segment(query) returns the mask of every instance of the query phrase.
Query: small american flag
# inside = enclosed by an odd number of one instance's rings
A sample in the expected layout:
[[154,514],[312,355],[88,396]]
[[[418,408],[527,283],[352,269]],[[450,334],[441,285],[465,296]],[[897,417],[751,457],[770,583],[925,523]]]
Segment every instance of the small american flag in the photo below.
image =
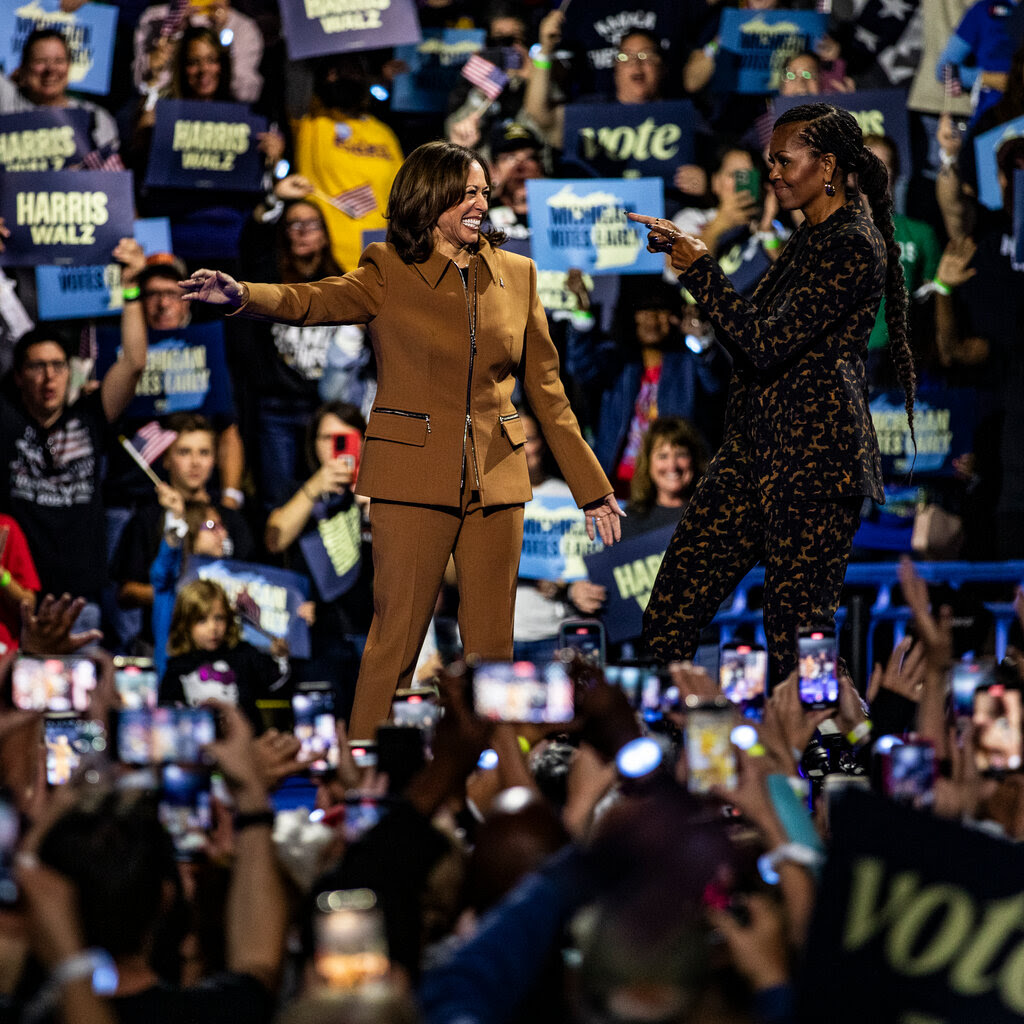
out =
[[235,600],[236,611],[242,619],[259,628],[261,617],[261,609],[255,600],[249,593],[247,588],[243,588],[237,594]]
[[122,171],[126,168],[113,144],[109,144],[85,155],[79,164],[74,165],[69,169],[80,169],[110,171]]
[[945,95],[952,98],[961,96],[963,89],[954,65],[946,63],[943,68],[943,80]]
[[508,77],[499,67],[476,54],[472,54],[462,68],[461,75],[478,88],[492,101],[496,100],[509,81]]
[[178,436],[177,432],[162,428],[158,421],[154,420],[141,427],[131,439],[130,443],[138,454],[148,465],[152,465],[174,442]]
[[371,186],[367,183],[338,194],[330,200],[331,204],[351,218],[357,219],[362,217],[378,208],[378,203]]
[[190,5],[190,0],[173,0],[168,9],[167,13],[161,22],[159,32],[161,38],[169,38],[178,32],[184,20]]

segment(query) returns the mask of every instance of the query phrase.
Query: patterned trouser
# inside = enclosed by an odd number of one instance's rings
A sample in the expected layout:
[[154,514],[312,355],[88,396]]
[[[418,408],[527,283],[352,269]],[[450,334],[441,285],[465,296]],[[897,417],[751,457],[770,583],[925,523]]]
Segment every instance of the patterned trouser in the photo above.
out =
[[644,615],[643,636],[646,656],[661,664],[694,658],[703,631],[746,573],[760,560],[765,566],[763,609],[772,684],[782,680],[796,667],[796,637],[799,626],[833,622],[863,499],[858,498],[768,504],[743,470],[720,462],[700,483],[668,547]]

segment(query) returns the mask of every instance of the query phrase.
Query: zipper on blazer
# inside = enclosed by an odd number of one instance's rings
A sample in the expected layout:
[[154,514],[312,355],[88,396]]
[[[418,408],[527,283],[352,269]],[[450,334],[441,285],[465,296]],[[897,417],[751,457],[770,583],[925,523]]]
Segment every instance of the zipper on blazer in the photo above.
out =
[[519,412],[514,413],[510,414],[499,415],[498,419],[501,424],[505,423],[511,420],[519,418]]
[[426,425],[427,433],[431,433],[430,419],[430,415],[426,413],[418,413],[391,408],[378,407],[374,407],[372,411],[384,414],[401,416],[403,417],[424,420]]
[[[480,487],[480,479],[475,447],[475,440],[471,436],[472,427],[471,414],[471,399],[472,379],[476,350],[476,315],[467,280],[460,272],[459,277],[463,284],[466,302],[470,339],[470,355],[467,381],[463,446],[462,471],[460,481],[460,495],[464,488],[467,457],[467,443],[472,452],[474,474],[478,491]],[[473,299],[476,299],[476,283],[477,267],[474,261],[474,288]]]

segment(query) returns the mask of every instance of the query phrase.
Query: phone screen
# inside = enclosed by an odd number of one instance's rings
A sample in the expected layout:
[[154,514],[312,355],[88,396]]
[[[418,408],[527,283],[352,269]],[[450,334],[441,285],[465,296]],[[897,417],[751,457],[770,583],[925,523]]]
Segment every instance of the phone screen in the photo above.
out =
[[123,708],[131,710],[156,707],[159,679],[151,661],[140,659],[136,662],[119,664],[119,659],[115,659],[115,685]]
[[799,691],[800,700],[806,707],[818,709],[837,706],[839,701],[837,666],[838,653],[834,629],[811,629],[802,632],[798,639]]
[[571,721],[574,715],[574,701],[573,684],[563,663],[556,660],[540,665],[528,661],[510,662],[482,662],[475,669],[473,675],[473,696],[475,713],[482,718],[492,721],[532,723],[555,723]]
[[955,715],[960,718],[969,718],[974,714],[975,694],[978,689],[988,688],[994,681],[994,662],[965,661],[954,663],[951,674],[951,686],[952,706]]
[[294,694],[291,700],[294,718],[294,734],[301,744],[298,758],[308,764],[309,771],[315,774],[327,773],[337,768],[339,761],[339,748],[337,738],[333,691],[328,690],[310,690]]
[[0,797],[0,905],[10,906],[16,903],[18,898],[18,888],[13,876],[14,860],[20,838],[20,819],[18,811],[8,799]]
[[719,672],[721,691],[730,701],[744,709],[757,709],[763,706],[767,674],[767,652],[760,646],[736,643],[723,645],[720,653]]
[[392,703],[392,721],[396,726],[415,726],[431,733],[437,723],[440,713],[435,694],[430,690],[426,690],[421,693],[398,693]]
[[607,665],[604,671],[606,681],[622,690],[630,704],[634,708],[640,708],[642,704],[642,696],[650,686],[655,693],[659,688],[659,674],[657,669],[651,666],[631,665]]
[[12,696],[15,707],[26,710],[61,713],[86,711],[97,680],[95,664],[86,657],[37,657],[20,654],[15,662],[12,677]]
[[884,755],[883,770],[883,784],[886,795],[894,799],[919,805],[930,801],[936,770],[934,747],[928,742],[907,742],[895,745]]
[[52,787],[68,783],[84,758],[89,755],[101,755],[107,747],[105,730],[100,722],[69,718],[58,718],[45,721],[44,735],[47,781]]
[[993,772],[1015,771],[1022,766],[1022,703],[1020,691],[997,684],[975,691],[973,719],[975,734],[976,762],[979,770]]
[[139,765],[177,763],[182,764],[200,764],[205,760],[203,748],[215,739],[216,731],[213,711],[208,708],[161,707],[123,710],[117,715],[117,757],[122,763]]
[[192,860],[202,851],[207,833],[211,826],[210,785],[209,773],[205,768],[170,763],[163,765],[161,773],[161,789],[158,807],[158,816],[161,823],[170,835],[179,859]]
[[603,624],[597,619],[566,620],[559,626],[559,647],[564,650],[575,650],[586,659],[603,667],[605,660],[605,633]]
[[685,732],[685,750],[687,769],[687,789],[694,793],[707,793],[715,786],[733,790],[737,784],[737,761],[730,737],[734,722],[731,707],[709,706],[698,706],[687,712]]

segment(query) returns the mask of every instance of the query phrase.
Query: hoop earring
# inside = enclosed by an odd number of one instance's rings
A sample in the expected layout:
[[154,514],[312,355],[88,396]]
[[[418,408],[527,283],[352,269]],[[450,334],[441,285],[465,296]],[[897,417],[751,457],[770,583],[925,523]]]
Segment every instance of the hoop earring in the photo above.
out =
[[824,185],[824,190],[826,195],[830,197],[835,196],[835,185],[831,182],[826,182]]

